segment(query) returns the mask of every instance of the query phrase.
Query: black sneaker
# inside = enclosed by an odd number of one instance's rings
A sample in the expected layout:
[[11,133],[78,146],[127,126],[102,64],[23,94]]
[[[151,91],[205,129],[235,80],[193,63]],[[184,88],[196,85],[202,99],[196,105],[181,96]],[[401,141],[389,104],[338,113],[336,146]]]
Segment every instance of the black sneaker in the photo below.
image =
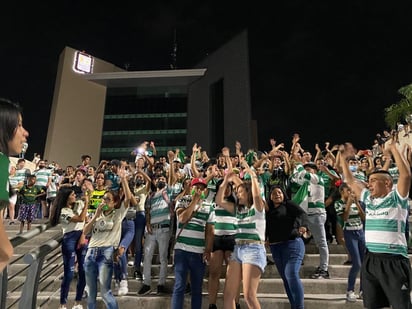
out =
[[328,279],[330,278],[329,273],[328,271],[322,270],[318,267],[314,274],[310,277],[313,279]]
[[142,281],[143,279],[142,273],[138,270],[135,270],[134,272],[134,276],[136,280]]
[[321,270],[319,276],[320,280],[321,278],[326,279],[330,279],[330,276],[328,271],[327,270],[325,271],[326,270]]
[[170,291],[163,285],[158,285],[157,288],[157,294],[159,295],[166,294],[170,294]]
[[212,309],[217,309],[217,308],[216,304],[209,304],[209,307],[207,308]]
[[191,287],[190,283],[187,283],[186,288],[184,293],[186,294],[190,294],[191,292]]
[[148,285],[143,284],[141,288],[140,289],[137,294],[140,295],[140,296],[149,294],[151,291],[151,287]]

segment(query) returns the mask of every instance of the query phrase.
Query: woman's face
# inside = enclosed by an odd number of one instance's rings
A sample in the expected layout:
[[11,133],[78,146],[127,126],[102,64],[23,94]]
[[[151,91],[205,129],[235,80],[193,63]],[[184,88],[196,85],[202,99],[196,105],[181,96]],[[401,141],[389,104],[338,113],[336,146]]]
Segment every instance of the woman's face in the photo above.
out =
[[113,209],[115,205],[114,198],[112,194],[107,192],[108,193],[105,193],[102,199],[106,205],[110,207],[110,209]]
[[75,203],[76,199],[76,196],[74,191],[72,191],[68,197],[67,202],[67,204],[71,205],[71,204]]
[[8,142],[8,146],[10,155],[16,155],[21,153],[23,148],[23,144],[27,142],[27,138],[29,135],[28,131],[25,130],[22,124],[22,117],[23,116],[19,115],[18,125],[15,129],[15,132],[13,138]]
[[277,205],[281,204],[284,200],[284,195],[281,189],[279,188],[274,188],[271,193],[271,197],[270,197],[272,201],[275,205]]
[[249,200],[248,199],[248,193],[246,189],[242,186],[240,186],[237,188],[236,195],[238,199],[238,203],[241,205],[248,205]]

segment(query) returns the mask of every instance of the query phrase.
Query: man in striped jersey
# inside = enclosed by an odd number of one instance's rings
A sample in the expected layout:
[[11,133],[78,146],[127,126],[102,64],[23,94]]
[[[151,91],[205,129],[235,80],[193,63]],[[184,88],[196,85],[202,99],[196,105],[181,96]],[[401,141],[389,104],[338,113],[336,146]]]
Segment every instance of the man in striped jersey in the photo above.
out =
[[184,305],[184,295],[186,287],[187,274],[190,273],[191,291],[191,308],[195,309],[202,308],[202,287],[206,264],[209,261],[213,245],[215,216],[213,203],[206,200],[207,195],[206,190],[207,186],[206,181],[202,178],[193,178],[191,182],[191,195],[187,195],[178,200],[175,207],[177,218],[177,229],[174,257],[175,279],[172,300],[172,309],[183,309]]
[[[35,185],[43,188],[44,192],[45,190],[45,193],[50,184],[52,179],[52,170],[47,168],[46,166],[46,162],[44,160],[40,160],[38,165],[38,169],[36,169],[33,173],[36,177],[36,181]],[[49,211],[46,198],[46,194],[45,194],[40,197],[39,196],[40,206],[39,210],[37,214],[38,218],[44,218],[48,217],[49,213]]]
[[345,153],[343,153],[342,167],[345,180],[353,189],[358,199],[365,203],[366,210],[365,231],[366,253],[361,270],[364,308],[380,308],[384,307],[399,308],[412,308],[410,292],[411,292],[411,268],[407,248],[407,243],[405,235],[405,228],[409,210],[408,199],[409,190],[411,183],[411,176],[410,167],[397,149],[396,143],[387,143],[386,150],[390,152],[399,170],[399,177],[397,185],[393,190],[393,179],[387,171],[381,170],[375,171],[369,175],[367,187],[353,176],[349,169]]

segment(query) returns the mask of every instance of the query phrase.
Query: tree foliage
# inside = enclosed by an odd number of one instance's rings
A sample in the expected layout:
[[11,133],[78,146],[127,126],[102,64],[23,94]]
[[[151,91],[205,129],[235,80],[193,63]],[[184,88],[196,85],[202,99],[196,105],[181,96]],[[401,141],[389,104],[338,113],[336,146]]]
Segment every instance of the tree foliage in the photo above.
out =
[[412,84],[399,88],[398,93],[403,96],[400,101],[385,108],[385,121],[388,126],[392,129],[396,129],[398,123],[403,123],[412,121],[412,106]]

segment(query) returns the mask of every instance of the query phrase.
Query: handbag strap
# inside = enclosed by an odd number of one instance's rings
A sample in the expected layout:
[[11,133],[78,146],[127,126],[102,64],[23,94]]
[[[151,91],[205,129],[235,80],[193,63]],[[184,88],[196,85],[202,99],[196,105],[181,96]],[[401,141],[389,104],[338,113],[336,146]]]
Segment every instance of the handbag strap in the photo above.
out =
[[193,217],[200,207],[200,205],[198,205],[198,207],[193,211],[191,215],[186,222],[184,222],[175,238],[175,243],[178,237],[179,237],[183,230],[189,222]]

